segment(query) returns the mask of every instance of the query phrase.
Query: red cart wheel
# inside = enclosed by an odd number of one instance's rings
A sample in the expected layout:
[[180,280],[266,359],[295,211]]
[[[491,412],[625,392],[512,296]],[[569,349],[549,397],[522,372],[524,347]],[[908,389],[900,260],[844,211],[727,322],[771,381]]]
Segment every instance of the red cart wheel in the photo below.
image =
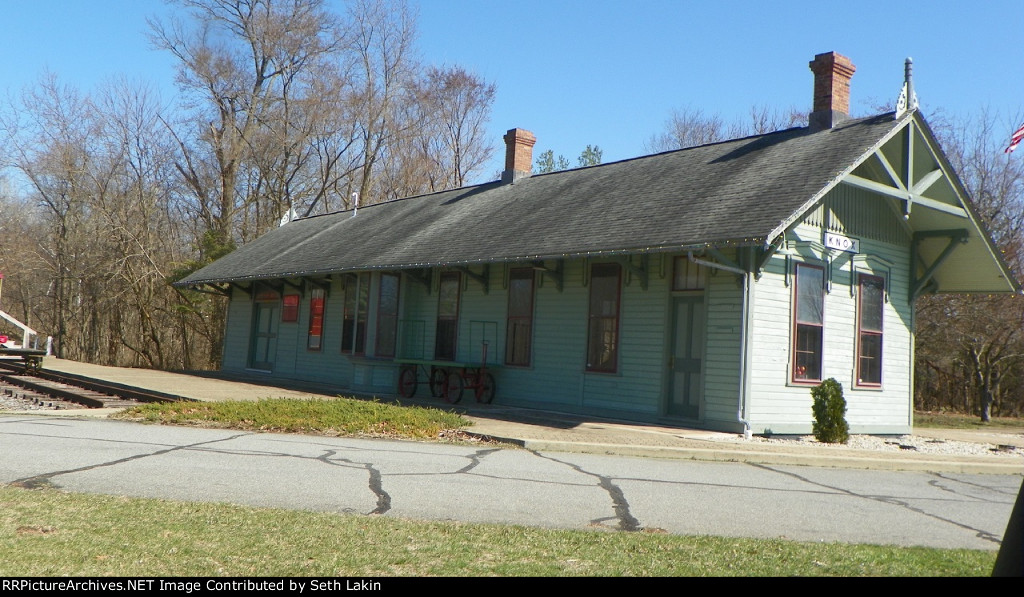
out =
[[400,396],[407,398],[412,398],[415,394],[417,387],[417,375],[414,367],[406,367],[400,372],[398,388]]
[[431,374],[429,385],[432,397],[441,397],[445,395],[449,377],[447,372],[441,368],[433,368]]
[[446,402],[454,404],[459,402],[462,397],[464,386],[464,381],[462,376],[458,372],[449,373],[447,380],[447,385],[444,396]]
[[493,400],[495,393],[495,381],[493,375],[488,372],[484,372],[478,375],[478,384],[476,387],[476,400],[480,403],[489,404]]

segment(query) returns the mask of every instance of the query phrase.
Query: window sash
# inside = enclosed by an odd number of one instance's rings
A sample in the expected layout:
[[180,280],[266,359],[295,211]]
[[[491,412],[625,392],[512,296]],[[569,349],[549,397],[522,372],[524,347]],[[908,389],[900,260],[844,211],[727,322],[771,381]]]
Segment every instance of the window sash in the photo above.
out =
[[817,382],[822,380],[824,325],[824,269],[820,266],[798,263],[796,267],[793,307],[792,380],[796,382]]
[[343,311],[342,340],[341,350],[343,353],[364,354],[365,350],[366,330],[366,324],[368,312],[370,273],[361,273],[357,275],[350,276],[346,285]]
[[863,386],[882,386],[882,356],[883,348],[884,290],[885,280],[881,277],[859,274],[858,281],[857,378],[857,384]]
[[823,339],[823,326],[798,323],[796,327],[796,338],[794,346],[794,363],[793,380],[798,381],[821,381],[821,374]]
[[281,321],[287,323],[294,323],[298,321],[300,298],[299,294],[287,294],[283,296],[282,305]]
[[435,359],[446,360],[455,360],[457,349],[458,315],[461,286],[461,275],[457,272],[446,272],[441,274],[438,295],[438,311],[435,338]]
[[706,287],[707,273],[707,268],[693,262],[688,257],[681,256],[674,258],[674,267],[672,289],[674,291],[702,290]]
[[595,264],[591,266],[590,287],[590,297],[588,317],[588,336],[587,371],[612,373],[617,372],[618,357],[620,304],[621,276],[621,267],[617,264]]

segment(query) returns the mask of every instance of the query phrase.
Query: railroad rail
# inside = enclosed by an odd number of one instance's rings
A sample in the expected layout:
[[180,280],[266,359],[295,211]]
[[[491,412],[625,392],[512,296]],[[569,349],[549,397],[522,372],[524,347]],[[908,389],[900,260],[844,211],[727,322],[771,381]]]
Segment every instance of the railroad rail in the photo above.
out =
[[28,370],[22,362],[0,359],[0,393],[28,403],[58,409],[81,408],[126,408],[144,403],[159,402],[188,401],[192,399],[62,373]]

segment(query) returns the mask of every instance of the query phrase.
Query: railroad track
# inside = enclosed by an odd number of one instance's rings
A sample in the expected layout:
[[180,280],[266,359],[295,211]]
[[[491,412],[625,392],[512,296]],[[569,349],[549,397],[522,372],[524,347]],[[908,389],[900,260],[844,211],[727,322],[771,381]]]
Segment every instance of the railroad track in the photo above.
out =
[[0,397],[9,402],[16,401],[24,404],[28,409],[125,408],[149,402],[167,402],[189,400],[184,398],[96,380],[42,370],[31,375],[25,375],[24,365],[19,362],[0,360]]

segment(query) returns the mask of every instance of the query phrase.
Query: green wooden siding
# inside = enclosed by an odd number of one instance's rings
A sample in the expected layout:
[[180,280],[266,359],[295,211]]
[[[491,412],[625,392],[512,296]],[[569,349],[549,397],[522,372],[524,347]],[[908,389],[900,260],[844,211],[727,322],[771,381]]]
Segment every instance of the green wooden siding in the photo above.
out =
[[[752,349],[747,417],[755,433],[809,433],[811,420],[809,387],[789,382],[792,282],[786,271],[799,259],[821,264],[823,232],[826,228],[861,240],[861,255],[832,253],[832,287],[825,299],[824,376],[839,379],[847,393],[848,417],[854,432],[900,433],[909,431],[912,358],[912,308],[908,303],[909,242],[897,216],[885,203],[855,189],[840,187],[804,220],[785,233],[795,256],[775,254],[754,286]],[[618,367],[614,373],[586,372],[590,265],[605,262],[623,263],[623,258],[565,260],[561,291],[549,275],[535,274],[532,354],[529,366],[505,366],[508,269],[532,264],[492,264],[486,271],[486,286],[462,271],[456,360],[477,363],[481,358],[481,340],[488,340],[488,358],[497,382],[496,403],[649,420],[662,419],[670,386],[667,363],[671,342],[673,296],[686,294],[671,291],[673,254],[648,256],[646,278],[624,266],[620,298]],[[308,292],[301,301],[299,322],[280,326],[274,376],[320,381],[361,392],[394,393],[398,368],[388,360],[373,358],[378,274],[372,275],[366,357],[351,358],[340,351],[345,276],[332,280],[326,302],[322,351],[306,350],[309,312]],[[734,273],[712,270],[702,294],[706,312],[699,424],[710,428],[740,430],[743,285]],[[883,384],[880,389],[855,388],[856,296],[850,289],[855,271],[887,277],[890,298],[884,305]],[[433,359],[441,268],[430,271],[430,288],[408,275],[402,276],[399,311],[398,350],[399,357]],[[236,290],[230,305],[224,355],[224,369],[245,370],[252,322],[252,298]],[[470,266],[472,273],[484,276],[483,266]],[[724,251],[726,258],[737,260],[736,251]],[[427,396],[426,385],[416,395]]]
[[222,361],[222,370],[235,372],[244,371],[247,367],[252,320],[252,301],[248,294],[236,289],[232,293],[228,306],[227,318]]
[[[911,431],[912,333],[912,305],[908,303],[909,240],[893,211],[878,198],[840,187],[827,196],[822,208],[812,211],[812,216],[787,232],[787,238],[796,251],[788,266],[795,260],[824,266],[823,255],[831,256],[831,290],[825,295],[823,378],[835,377],[843,386],[847,405],[847,419],[854,433],[905,433]],[[778,253],[769,263],[761,280],[756,283],[753,337],[757,339],[754,350],[750,419],[754,433],[809,433],[812,421],[810,387],[790,382],[792,277],[786,284],[787,259]],[[884,276],[887,280],[890,298],[883,305],[883,382],[881,388],[858,388],[855,383],[856,366],[857,301],[854,272]],[[824,224],[830,229],[860,240],[860,253],[856,255],[821,249]]]
[[703,417],[706,423],[717,428],[729,428],[736,425],[739,407],[740,389],[742,314],[743,291],[736,275],[726,271],[718,270],[709,274],[706,298],[707,306],[707,343],[705,352],[704,403]]

